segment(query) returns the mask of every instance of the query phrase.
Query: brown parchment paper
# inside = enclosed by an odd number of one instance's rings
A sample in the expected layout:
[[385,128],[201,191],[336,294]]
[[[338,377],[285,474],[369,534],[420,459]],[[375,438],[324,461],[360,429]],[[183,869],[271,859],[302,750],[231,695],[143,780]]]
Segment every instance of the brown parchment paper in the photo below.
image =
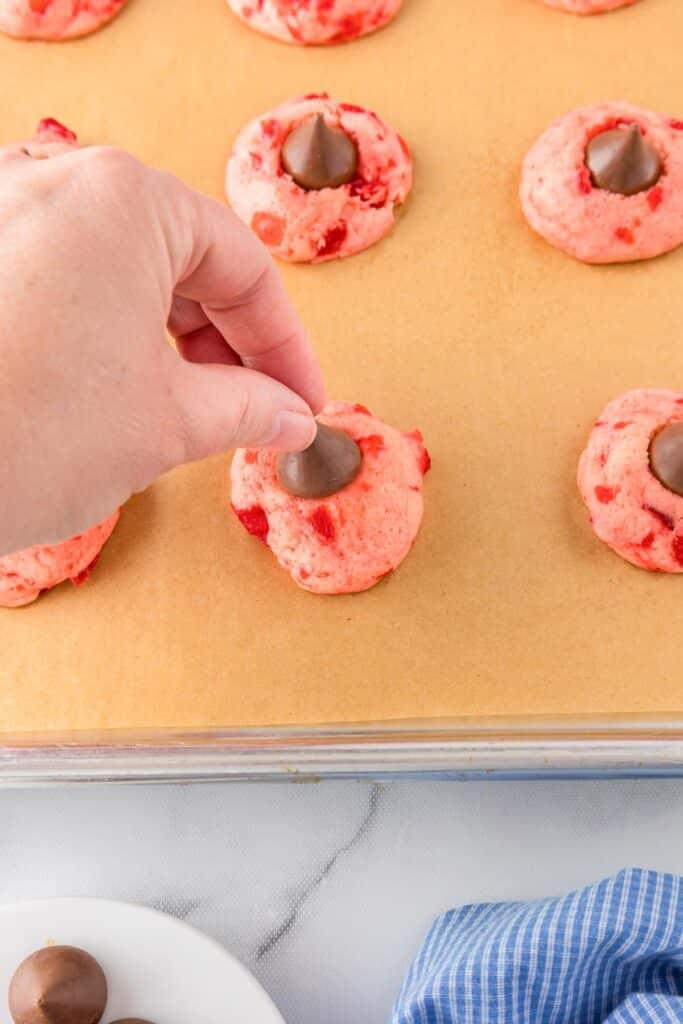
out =
[[406,136],[415,154],[416,187],[390,238],[364,254],[322,267],[281,266],[286,282],[316,342],[332,395],[362,402],[396,426],[423,429],[435,465],[426,483],[426,518],[416,547],[399,571],[367,594],[321,599],[298,590],[268,552],[228,514],[227,456],[176,471],[130,502],[88,586],[64,585],[24,610],[0,612],[0,730],[24,730],[316,723],[443,716],[668,712],[681,711],[683,578],[649,575],[622,562],[593,536],[575,487],[576,462],[591,425],[608,398],[640,385],[683,387],[683,251],[638,266],[588,267],[573,261],[531,234],[515,198],[520,161],[529,145],[557,114],[579,105],[617,97],[683,116],[683,6],[679,0],[648,0],[609,16],[582,19],[555,13],[531,0],[407,0],[397,22],[374,36],[331,50],[297,50],[262,38],[238,23],[221,0],[133,0],[110,28],[77,43],[44,45],[0,39],[0,142],[26,136],[44,114],[61,118],[85,141],[120,145],[222,198],[224,165],[242,123],[290,96],[317,90],[375,109]]

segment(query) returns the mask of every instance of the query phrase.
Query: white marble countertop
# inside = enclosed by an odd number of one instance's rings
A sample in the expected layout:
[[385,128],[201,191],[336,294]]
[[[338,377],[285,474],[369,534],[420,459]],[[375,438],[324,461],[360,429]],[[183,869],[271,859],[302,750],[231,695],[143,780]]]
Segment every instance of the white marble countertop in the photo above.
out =
[[92,895],[146,903],[180,916],[219,939],[255,972],[291,1024],[384,1024],[405,971],[434,915],[449,906],[474,900],[533,898],[560,893],[630,865],[683,872],[683,781],[622,781],[618,782],[398,783],[379,786],[355,782],[307,784],[104,787],[0,791],[0,902],[66,895]]

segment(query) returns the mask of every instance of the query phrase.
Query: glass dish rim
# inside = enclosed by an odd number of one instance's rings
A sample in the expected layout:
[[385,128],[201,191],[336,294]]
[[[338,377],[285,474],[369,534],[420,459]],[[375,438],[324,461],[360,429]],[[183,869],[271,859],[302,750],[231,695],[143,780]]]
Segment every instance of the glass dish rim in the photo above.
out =
[[683,712],[669,715],[621,715],[502,717],[404,721],[308,726],[190,729],[108,730],[75,733],[0,733],[0,787],[79,782],[159,782],[271,780],[310,781],[339,778],[395,779],[422,778],[480,779],[683,776]]

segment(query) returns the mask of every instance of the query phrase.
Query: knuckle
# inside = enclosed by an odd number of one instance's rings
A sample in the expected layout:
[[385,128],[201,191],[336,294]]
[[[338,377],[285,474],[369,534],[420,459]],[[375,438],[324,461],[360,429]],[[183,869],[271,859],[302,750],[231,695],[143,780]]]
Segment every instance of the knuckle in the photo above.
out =
[[105,146],[95,146],[85,148],[79,151],[79,164],[82,170],[92,179],[117,184],[123,183],[129,184],[139,180],[144,172],[143,166],[130,154],[120,148]]

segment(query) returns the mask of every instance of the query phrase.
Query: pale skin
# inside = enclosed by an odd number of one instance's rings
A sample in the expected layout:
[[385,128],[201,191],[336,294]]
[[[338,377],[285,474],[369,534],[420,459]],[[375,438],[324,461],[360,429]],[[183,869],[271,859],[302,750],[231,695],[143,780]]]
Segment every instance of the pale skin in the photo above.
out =
[[[44,140],[3,147],[0,157],[0,556],[36,544],[60,542],[99,522],[169,469],[238,446],[301,450],[315,437],[315,416],[326,402],[322,374],[306,333],[265,248],[225,205],[190,190],[173,176],[148,168],[123,151],[99,147],[67,150]],[[175,338],[178,352],[168,342],[167,331]]]

